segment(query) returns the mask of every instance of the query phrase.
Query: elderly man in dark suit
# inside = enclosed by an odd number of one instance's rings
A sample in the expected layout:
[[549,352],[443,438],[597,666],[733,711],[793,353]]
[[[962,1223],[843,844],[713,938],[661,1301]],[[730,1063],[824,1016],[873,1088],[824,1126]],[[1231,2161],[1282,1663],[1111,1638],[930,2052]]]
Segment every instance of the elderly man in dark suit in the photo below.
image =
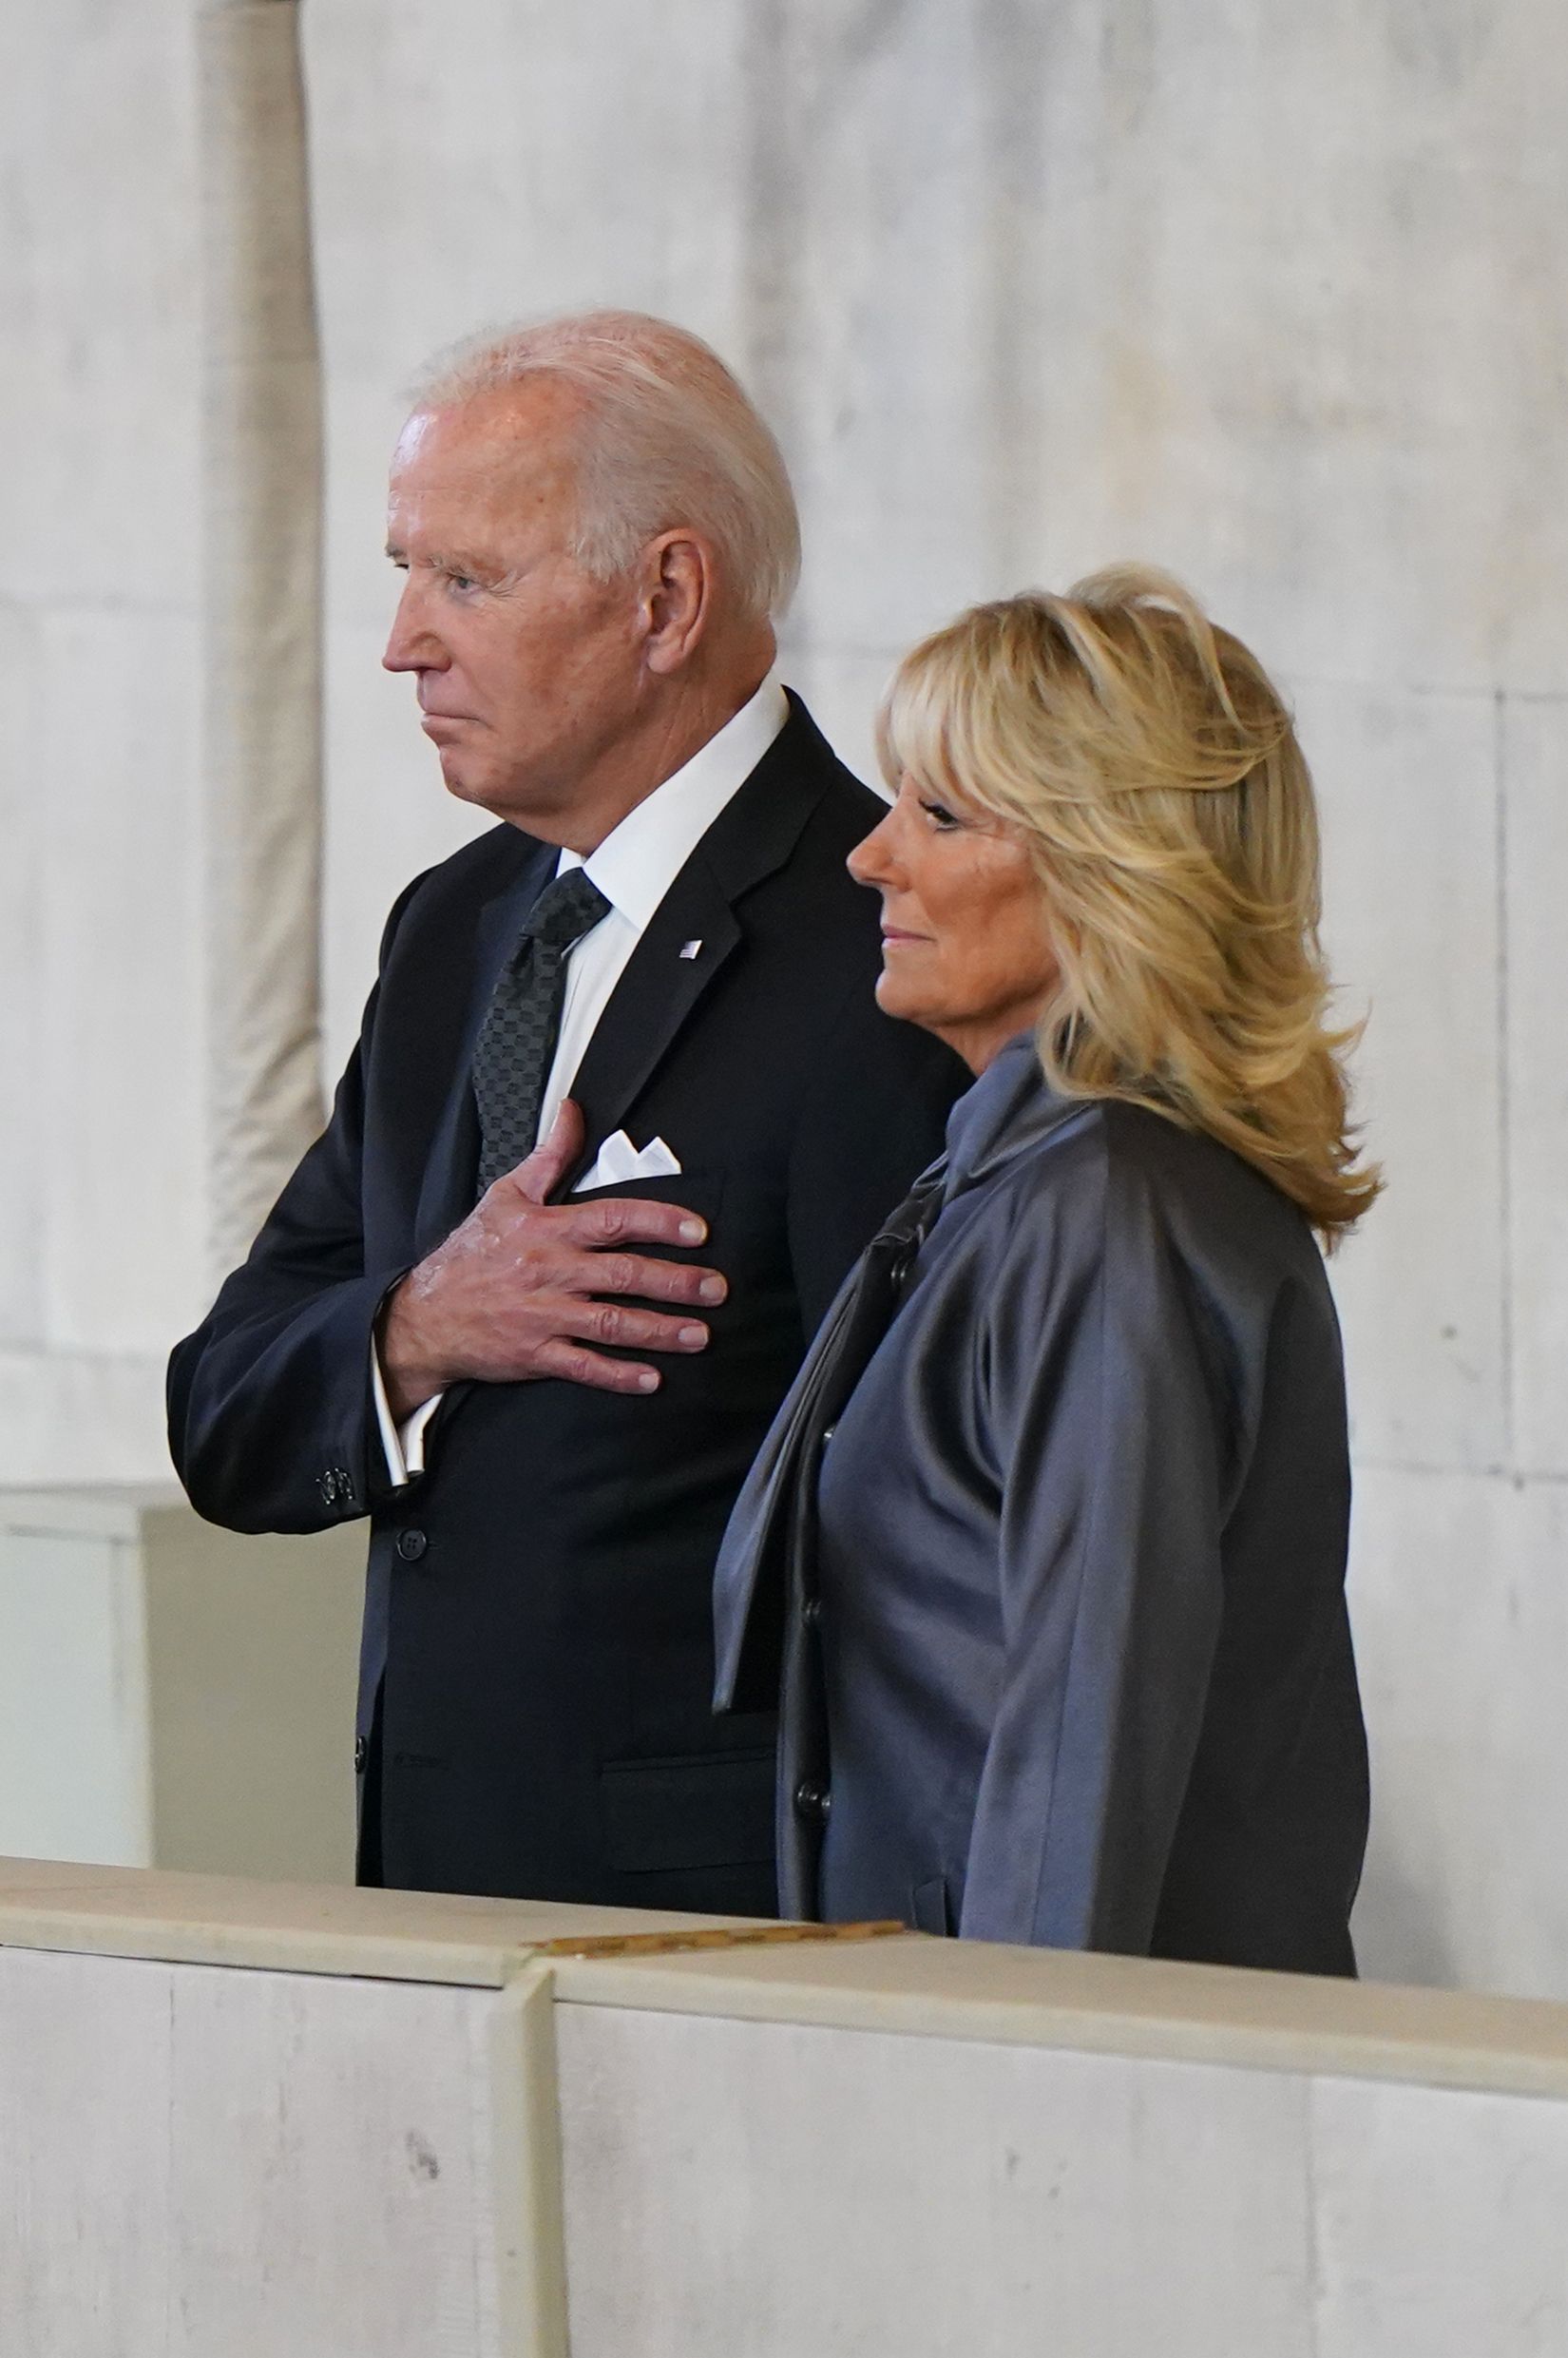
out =
[[418,1888],[772,1914],[773,1715],[713,1721],[710,1576],[728,1509],[824,1308],[881,1217],[940,1145],[946,1110],[966,1075],[947,1049],[877,1011],[878,919],[843,865],[881,811],[773,677],[774,628],[799,562],[794,506],[776,445],[727,369],[695,337],[638,315],[591,314],[470,345],[431,374],[393,455],[388,549],[406,579],[385,661],[410,674],[449,789],[502,822],[407,888],[388,920],[377,984],[331,1119],[201,1327],[172,1355],[169,1411],[175,1462],[200,1512],[237,1529],[305,1530],[369,1514],[371,1542],[358,1738],[362,1879]]

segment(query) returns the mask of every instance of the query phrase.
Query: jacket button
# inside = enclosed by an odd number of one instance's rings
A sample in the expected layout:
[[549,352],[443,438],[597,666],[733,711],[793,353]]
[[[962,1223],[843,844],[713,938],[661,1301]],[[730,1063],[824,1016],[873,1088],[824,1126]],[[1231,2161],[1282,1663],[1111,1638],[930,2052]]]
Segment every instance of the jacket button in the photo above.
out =
[[822,1610],[821,1598],[813,1595],[805,1599],[800,1609],[801,1620],[806,1627],[814,1628],[820,1623]]
[[419,1561],[426,1553],[429,1543],[427,1534],[419,1528],[410,1527],[399,1531],[395,1543],[395,1550],[398,1557],[405,1562],[411,1562]]
[[796,1813],[804,1819],[820,1824],[827,1820],[831,1810],[831,1794],[825,1788],[809,1779],[798,1784],[793,1798]]
[[354,1752],[354,1761],[356,1773],[363,1773],[366,1762],[368,1751],[367,1738],[362,1734],[355,1736]]

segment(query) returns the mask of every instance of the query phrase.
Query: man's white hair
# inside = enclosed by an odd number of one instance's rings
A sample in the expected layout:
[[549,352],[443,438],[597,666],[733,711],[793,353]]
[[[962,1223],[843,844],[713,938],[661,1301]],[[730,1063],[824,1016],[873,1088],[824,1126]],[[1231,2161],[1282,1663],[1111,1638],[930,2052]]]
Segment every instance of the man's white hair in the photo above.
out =
[[411,390],[418,408],[443,408],[539,374],[573,387],[582,397],[573,554],[597,579],[612,579],[629,568],[651,536],[679,525],[701,532],[714,546],[731,597],[756,620],[782,616],[796,586],[800,563],[799,523],[792,488],[777,443],[736,379],[708,345],[690,332],[644,314],[599,309],[481,334],[440,355],[420,373]]

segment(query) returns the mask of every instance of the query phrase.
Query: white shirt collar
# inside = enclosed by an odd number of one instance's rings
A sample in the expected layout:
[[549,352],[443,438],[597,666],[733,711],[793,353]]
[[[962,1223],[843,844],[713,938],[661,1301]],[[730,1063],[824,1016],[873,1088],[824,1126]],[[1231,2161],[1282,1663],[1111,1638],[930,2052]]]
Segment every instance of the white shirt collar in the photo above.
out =
[[641,934],[702,835],[751,774],[782,729],[789,716],[788,701],[775,673],[771,672],[754,696],[681,767],[641,802],[586,858],[564,848],[556,873],[583,865],[594,884]]

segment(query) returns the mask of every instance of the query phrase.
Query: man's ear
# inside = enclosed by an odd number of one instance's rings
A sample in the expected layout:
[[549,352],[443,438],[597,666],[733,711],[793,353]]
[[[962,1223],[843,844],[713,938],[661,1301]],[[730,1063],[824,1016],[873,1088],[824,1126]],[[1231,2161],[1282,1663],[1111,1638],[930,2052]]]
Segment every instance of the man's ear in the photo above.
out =
[[644,550],[644,659],[650,670],[665,676],[681,668],[691,658],[710,621],[714,586],[712,559],[705,542],[688,530],[677,527],[660,535]]

